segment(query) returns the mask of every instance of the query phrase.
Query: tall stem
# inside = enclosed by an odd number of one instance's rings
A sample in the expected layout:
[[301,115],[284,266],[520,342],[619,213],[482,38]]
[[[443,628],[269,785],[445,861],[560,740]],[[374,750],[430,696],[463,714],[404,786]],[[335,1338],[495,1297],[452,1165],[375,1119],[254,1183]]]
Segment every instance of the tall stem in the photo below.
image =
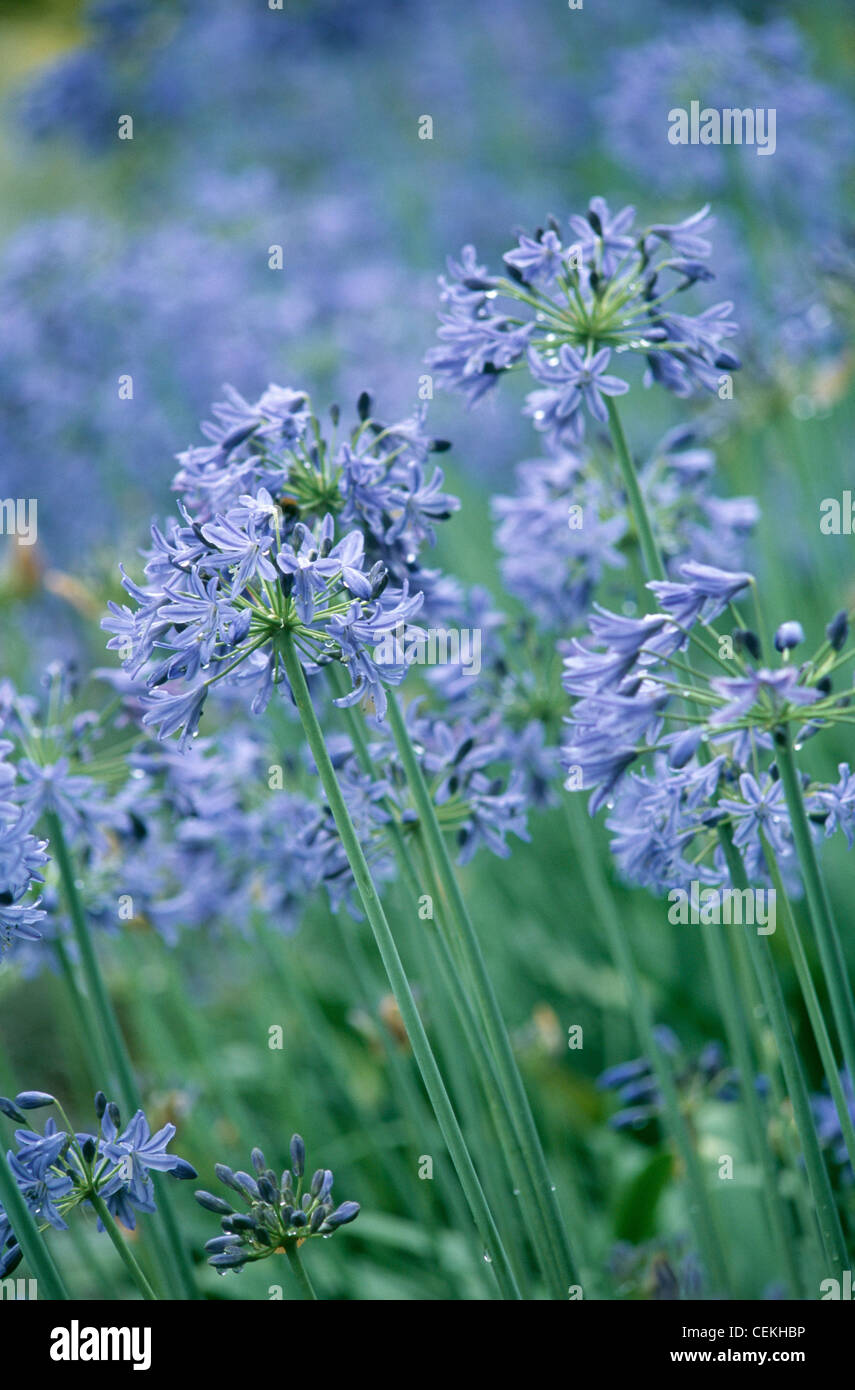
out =
[[288,1260],[303,1299],[317,1301],[317,1295],[302,1262],[297,1248],[296,1241],[292,1239],[286,1243],[285,1248]]
[[660,580],[665,578],[665,571],[641,490],[636,470],[631,457],[617,407],[612,398],[606,398],[611,434],[648,578]]
[[90,1199],[110,1239],[127,1269],[134,1283],[145,1300],[156,1301],[157,1296],[135,1258],[126,1241],[122,1236],[106,1204],[97,1192],[91,1191]]
[[841,1128],[850,1163],[855,1172],[855,1127],[841,1080],[839,1069],[802,942],[775,856],[766,841],[762,840],[765,860],[776,894],[784,904],[786,936],[796,972]]
[[493,1265],[503,1297],[517,1299],[519,1291],[491,1213],[417,1009],[401,959],[344,798],[310,696],[303,669],[289,632],[284,632],[281,643],[281,655],[302,725],[373,933],[434,1112],[485,1247],[485,1254]]
[[804,883],[810,916],[817,942],[827,988],[846,1066],[855,1085],[855,1006],[849,986],[846,961],[816,854],[805,808],[801,782],[789,734],[783,729],[775,733],[776,758],[790,816],[792,831]]
[[571,833],[588,892],[605,932],[610,953],[626,988],[628,1008],[641,1046],[652,1066],[662,1097],[665,1120],[683,1167],[687,1182],[689,1215],[708,1274],[717,1292],[727,1292],[727,1272],[703,1171],[679,1099],[669,1059],[658,1041],[651,1011],[637,969],[632,951],[601,869],[586,810],[574,796],[567,804]]
[[[795,1044],[780,983],[770,956],[767,937],[762,939],[755,933],[748,933],[749,948],[776,1041],[803,1153],[809,1183],[816,1210],[822,1247],[832,1275],[839,1278],[847,1264],[846,1245],[816,1130],[805,1076]],[[743,861],[728,832],[722,828],[720,839],[733,886],[745,891],[749,888]]]
[[558,1263],[565,1288],[576,1283],[575,1263],[541,1143],[491,980],[437,819],[436,812],[404,719],[394,695],[390,693],[388,706],[390,725],[416,806],[431,858],[451,909],[477,1010],[486,1033],[523,1155],[528,1177],[542,1212],[542,1223]]

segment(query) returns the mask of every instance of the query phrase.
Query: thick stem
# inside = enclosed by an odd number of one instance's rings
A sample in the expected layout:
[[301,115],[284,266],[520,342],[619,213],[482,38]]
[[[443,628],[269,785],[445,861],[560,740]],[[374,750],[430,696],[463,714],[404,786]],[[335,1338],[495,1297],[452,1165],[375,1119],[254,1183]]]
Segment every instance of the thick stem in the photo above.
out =
[[144,1299],[150,1301],[157,1301],[157,1296],[151,1286],[129,1247],[120,1232],[112,1216],[102,1198],[93,1190],[90,1194],[90,1199],[110,1239],[127,1269],[134,1283]]
[[610,430],[626,492],[648,579],[661,580],[665,578],[665,569],[657,545],[634,465],[629,450],[617,407],[612,398],[606,398]]
[[292,1239],[285,1244],[286,1254],[293,1274],[300,1291],[301,1298],[308,1301],[317,1301],[317,1295],[301,1260],[296,1241]]
[[435,1114],[485,1248],[485,1254],[493,1265],[503,1297],[517,1299],[519,1292],[502,1243],[422,1023],[398,950],[352,821],[313,706],[302,667],[290,634],[285,632],[280,643],[282,659],[301,722],[360,895],[421,1074]]

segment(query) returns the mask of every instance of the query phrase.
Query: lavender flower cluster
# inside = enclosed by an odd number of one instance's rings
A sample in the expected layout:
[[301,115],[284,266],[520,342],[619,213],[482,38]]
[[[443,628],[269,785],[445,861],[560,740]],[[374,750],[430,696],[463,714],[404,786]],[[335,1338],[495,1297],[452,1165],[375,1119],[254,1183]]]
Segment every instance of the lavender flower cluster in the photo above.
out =
[[634,231],[635,210],[628,206],[613,215],[603,198],[593,198],[585,215],[569,218],[569,236],[554,219],[531,235],[521,234],[518,246],[504,255],[509,277],[491,275],[471,245],[464,248],[459,261],[449,260],[449,277],[441,280],[440,344],[426,358],[442,386],[462,392],[471,405],[480,400],[506,371],[526,365],[537,386],[527,399],[526,412],[557,448],[578,446],[584,436],[586,415],[603,424],[608,422],[607,399],[627,393],[630,384],[608,371],[612,354],[641,353],[647,364],[646,383],[658,382],[682,398],[700,388],[717,393],[723,375],[738,369],[740,361],[723,345],[736,331],[729,302],[717,303],[697,313],[680,313],[669,301],[695,284],[714,278],[706,263],[712,249],[707,235],[713,224],[707,206],[676,225],[656,224]]
[[[142,1110],[138,1111],[123,1130],[119,1108],[99,1091],[95,1097],[95,1112],[100,1128],[98,1133],[74,1132],[61,1115],[68,1128],[60,1130],[52,1116],[46,1120],[43,1133],[20,1127],[13,1133],[17,1148],[6,1153],[10,1170],[33,1216],[42,1227],[67,1230],[66,1217],[78,1206],[92,1204],[96,1198],[129,1230],[135,1230],[137,1213],[153,1213],[156,1209],[152,1172],[167,1172],[177,1179],[195,1179],[197,1171],[185,1160],[167,1151],[176,1130],[170,1122],[153,1134]],[[26,1126],[25,1112],[58,1104],[53,1096],[40,1091],[26,1091],[11,1100],[0,1096],[0,1113]],[[12,1272],[23,1256],[5,1213],[0,1207],[0,1278]]]
[[[756,581],[746,572],[730,572],[689,560],[680,567],[680,581],[650,582],[660,610],[635,619],[594,606],[587,639],[571,641],[565,661],[564,688],[575,698],[563,753],[569,788],[589,788],[591,814],[608,803],[613,852],[624,875],[657,891],[701,880],[716,884],[728,875],[717,831],[728,825],[752,880],[767,881],[765,841],[784,871],[794,869],[794,850],[788,812],[774,759],[776,739],[795,725],[796,746],[846,713],[852,689],[834,692],[832,675],[848,661],[849,618],[843,611],[828,624],[826,640],[811,658],[796,665],[789,658],[805,637],[797,621],[780,624],[773,643],[782,660],[778,667],[765,666],[760,638],[741,621],[733,600]],[[808,783],[804,791],[815,834],[842,829],[851,846],[855,812],[855,786],[847,765],[841,765],[837,784]],[[691,641],[708,661],[704,673],[690,666],[687,652]],[[730,633],[719,633],[713,624],[729,608],[733,617]],[[709,661],[726,670],[732,661],[738,675],[709,674]]]

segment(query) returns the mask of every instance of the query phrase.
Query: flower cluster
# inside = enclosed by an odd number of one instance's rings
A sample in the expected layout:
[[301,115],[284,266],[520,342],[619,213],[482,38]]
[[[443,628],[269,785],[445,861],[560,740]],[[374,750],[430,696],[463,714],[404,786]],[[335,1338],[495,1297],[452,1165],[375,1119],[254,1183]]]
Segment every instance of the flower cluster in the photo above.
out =
[[[26,1126],[25,1112],[55,1105],[65,1128],[60,1129],[52,1117],[47,1120],[42,1134],[25,1127],[14,1131],[16,1149],[8,1151],[7,1157],[11,1172],[36,1221],[44,1228],[67,1229],[66,1218],[75,1207],[98,1200],[130,1231],[136,1227],[136,1213],[152,1213],[156,1210],[151,1172],[167,1172],[177,1179],[195,1179],[196,1171],[183,1159],[166,1151],[176,1131],[171,1122],[152,1134],[144,1113],[139,1109],[123,1130],[119,1108],[99,1091],[95,1097],[95,1111],[100,1127],[100,1133],[74,1132],[56,1098],[44,1092],[27,1091],[10,1100],[0,1096],[0,1113]],[[0,1275],[10,1273],[22,1256],[5,1214],[0,1210],[0,1251],[5,1251],[0,1262]]]
[[[752,576],[690,561],[680,567],[680,581],[650,582],[660,610],[642,617],[625,617],[595,605],[586,641],[572,640],[565,661],[564,688],[576,698],[563,751],[569,789],[589,789],[591,814],[608,801],[615,856],[626,877],[657,890],[698,880],[716,883],[727,877],[718,833],[727,825],[751,877],[766,881],[764,840],[786,868],[794,858],[787,806],[774,757],[775,743],[795,725],[795,748],[825,725],[845,719],[850,693],[834,693],[832,675],[852,657],[843,651],[850,631],[847,615],[841,612],[828,625],[825,640],[811,659],[796,664],[790,655],[805,638],[798,622],[782,622],[773,639],[781,664],[765,666],[760,638],[742,622],[734,604],[737,594],[755,584]],[[855,787],[845,764],[835,786],[807,783],[804,799],[815,826],[852,835]],[[732,619],[731,631],[720,634],[712,624],[728,609]],[[689,645],[707,665],[696,670],[689,660]]]
[[602,197],[593,198],[585,216],[571,216],[568,237],[554,220],[505,255],[508,276],[493,276],[478,261],[474,246],[465,246],[459,261],[449,261],[449,279],[441,278],[440,344],[426,358],[442,385],[463,392],[471,405],[480,399],[506,370],[526,364],[537,388],[527,398],[526,412],[554,446],[577,447],[584,434],[586,414],[601,424],[608,423],[607,399],[624,394],[630,385],[608,371],[612,354],[639,353],[647,362],[647,382],[658,382],[681,397],[701,388],[717,392],[723,374],[737,369],[740,361],[723,345],[736,331],[729,303],[718,303],[698,313],[680,313],[670,306],[675,295],[713,276],[705,263],[712,249],[707,235],[713,223],[706,207],[675,225],[659,224],[633,231],[635,210],[628,206],[613,215]]
[[113,604],[104,626],[116,634],[107,645],[120,652],[129,675],[146,683],[144,723],[163,737],[180,731],[182,748],[196,732],[210,687],[224,680],[249,692],[254,714],[263,711],[275,686],[283,682],[282,641],[293,640],[309,675],[334,659],[346,666],[353,689],[337,703],[348,705],[370,698],[381,717],[386,707],[384,684],[398,685],[407,671],[405,662],[376,662],[372,650],[394,631],[408,631],[424,600],[420,590],[411,591],[421,546],[434,541],[434,523],[449,516],[458,503],[442,491],[442,469],[426,467],[429,452],[448,447],[425,433],[421,414],[388,427],[371,418],[369,396],[360,396],[358,422],[344,440],[337,441],[338,409],[332,409],[333,436],[325,439],[305,393],[271,386],[253,406],[233,391],[216,410],[217,421],[204,427],[211,444],[183,453],[175,487],[183,493],[179,517],[162,530],[155,525],[144,585],[123,578],[135,608]]
[[32,833],[35,816],[31,810],[16,803],[14,798],[16,778],[15,768],[5,761],[14,746],[9,740],[0,738],[0,953],[16,939],[38,940],[40,934],[37,928],[45,914],[40,905],[41,899],[30,896],[34,886],[43,882],[42,867],[47,861],[46,843]]
[[[589,451],[566,448],[547,458],[527,461],[517,468],[518,485],[514,495],[494,497],[492,507],[497,522],[496,541],[502,556],[502,575],[508,591],[522,601],[547,628],[567,631],[577,626],[588,610],[594,593],[606,574],[625,569],[628,528],[625,495],[615,479]],[[758,518],[757,504],[746,496],[728,499],[717,496],[711,489],[716,457],[696,428],[675,429],[662,439],[638,470],[640,487],[671,570],[688,558],[710,562],[723,551],[737,558]]]
[[257,1148],[252,1151],[251,1160],[255,1175],[217,1164],[215,1170],[220,1182],[239,1195],[248,1213],[236,1212],[231,1203],[206,1191],[197,1191],[196,1198],[202,1207],[221,1216],[223,1234],[208,1241],[205,1246],[211,1266],[223,1273],[230,1269],[239,1271],[246,1265],[286,1251],[289,1245],[295,1248],[312,1236],[329,1237],[340,1227],[354,1221],[361,1210],[358,1202],[346,1201],[336,1206],[332,1196],[333,1172],[319,1168],[307,1182],[305,1167],[306,1152],[303,1139],[295,1133],[290,1142],[291,1167],[279,1176],[267,1166],[263,1153]]

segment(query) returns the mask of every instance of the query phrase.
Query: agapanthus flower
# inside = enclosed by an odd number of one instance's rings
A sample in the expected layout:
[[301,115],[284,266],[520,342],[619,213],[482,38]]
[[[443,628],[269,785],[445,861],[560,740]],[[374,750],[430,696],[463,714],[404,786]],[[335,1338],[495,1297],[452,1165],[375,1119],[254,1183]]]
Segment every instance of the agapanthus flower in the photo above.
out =
[[[65,1127],[60,1129],[52,1115],[47,1119],[42,1134],[24,1127],[14,1131],[16,1149],[7,1151],[9,1167],[25,1200],[39,1224],[64,1231],[71,1211],[98,1196],[129,1230],[135,1227],[135,1211],[152,1213],[156,1210],[150,1170],[166,1172],[179,1179],[193,1179],[198,1175],[187,1161],[166,1151],[175,1130],[171,1123],[152,1136],[142,1111],[138,1111],[122,1135],[118,1107],[100,1092],[95,1095],[95,1109],[102,1133],[74,1132],[55,1097],[43,1092],[21,1092],[12,1100],[0,1096],[0,1113],[23,1124],[27,1111],[55,1106]],[[0,1209],[0,1237],[5,1217]]]
[[[679,569],[683,579],[649,584],[662,606],[659,612],[630,618],[595,606],[586,641],[572,640],[565,661],[564,688],[575,697],[562,754],[570,790],[588,789],[592,815],[607,801],[613,850],[624,875],[657,891],[697,881],[716,884],[728,878],[719,832],[726,825],[751,877],[767,883],[766,846],[775,854],[786,880],[798,882],[789,811],[774,759],[777,738],[790,737],[797,750],[806,737],[844,715],[851,695],[833,693],[831,674],[843,661],[829,639],[800,667],[789,662],[790,648],[783,650],[784,665],[774,669],[763,666],[761,640],[741,623],[734,603],[754,581],[751,575],[688,562]],[[852,826],[847,768],[841,767],[837,788],[805,778],[805,799],[814,835]],[[731,618],[727,632],[713,626],[727,608]],[[710,664],[739,671],[735,676],[711,674]]]
[[[567,633],[582,621],[601,582],[618,583],[627,565],[626,551],[629,535],[625,496],[617,482],[585,448],[564,448],[550,457],[528,461],[518,467],[516,492],[492,498],[492,510],[497,522],[496,542],[502,556],[502,574],[506,588],[536,614],[543,628]],[[690,559],[707,564],[724,551],[737,558],[759,515],[756,503],[750,498],[721,499],[710,490],[716,457],[710,448],[701,447],[698,429],[670,432],[638,468],[639,483],[656,534],[660,537],[669,572],[676,577],[680,565]]]
[[613,356],[638,353],[647,361],[647,382],[657,381],[682,397],[699,388],[714,391],[740,361],[723,345],[736,332],[729,303],[719,303],[696,313],[675,313],[672,297],[712,275],[701,263],[712,250],[705,234],[713,224],[706,207],[675,225],[656,224],[634,231],[635,209],[628,207],[613,215],[602,198],[593,198],[585,216],[571,216],[567,238],[555,221],[504,256],[511,278],[490,276],[478,263],[473,247],[465,248],[460,262],[449,261],[449,279],[441,278],[440,345],[429,352],[427,361],[442,386],[462,391],[473,404],[508,370],[526,365],[538,387],[528,397],[526,410],[554,447],[576,446],[584,434],[586,414],[601,424],[609,419],[605,398],[625,394],[630,384],[610,370]]
[[326,1237],[356,1219],[360,1210],[358,1202],[346,1201],[337,1205],[332,1195],[334,1178],[331,1169],[317,1169],[310,1178],[306,1172],[306,1149],[301,1136],[294,1134],[290,1142],[290,1166],[280,1174],[268,1167],[261,1149],[253,1149],[251,1157],[253,1172],[235,1171],[223,1164],[216,1165],[215,1172],[221,1183],[240,1198],[248,1214],[236,1211],[234,1196],[229,1201],[203,1190],[196,1192],[196,1199],[203,1208],[221,1216],[223,1234],[208,1241],[205,1247],[211,1266],[223,1273],[228,1270],[240,1271],[244,1266],[285,1251],[290,1244],[295,1248],[314,1236]]
[[443,493],[441,469],[428,478],[424,468],[430,450],[443,446],[425,433],[421,414],[387,427],[370,418],[370,397],[359,398],[359,421],[342,445],[324,439],[304,393],[271,386],[254,406],[232,392],[215,411],[217,422],[205,428],[211,444],[182,454],[176,486],[183,494],[179,517],[164,530],[154,526],[144,585],[123,579],[134,608],[113,604],[104,625],[115,634],[107,645],[120,652],[127,671],[145,682],[143,722],[164,737],[179,732],[183,748],[196,733],[210,689],[221,682],[247,691],[254,714],[263,711],[275,687],[285,682],[281,645],[286,635],[294,642],[309,675],[331,660],[343,663],[353,688],[337,702],[348,705],[369,697],[379,716],[386,712],[385,686],[400,684],[407,664],[376,661],[373,650],[394,630],[408,631],[423,602],[416,562],[421,545],[434,539],[433,523],[456,509],[457,501]]

